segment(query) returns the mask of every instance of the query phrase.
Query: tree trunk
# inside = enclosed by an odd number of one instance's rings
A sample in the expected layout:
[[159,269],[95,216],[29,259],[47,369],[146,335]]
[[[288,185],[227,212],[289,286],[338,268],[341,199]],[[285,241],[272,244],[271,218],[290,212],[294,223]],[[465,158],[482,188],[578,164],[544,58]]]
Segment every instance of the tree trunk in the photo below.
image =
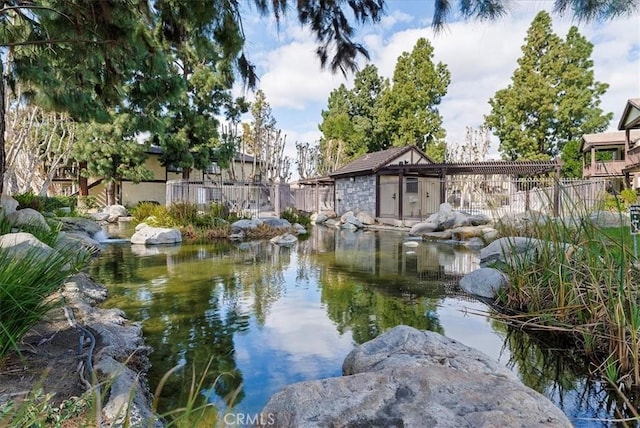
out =
[[106,192],[107,200],[106,202],[108,206],[113,205],[115,205],[116,201],[115,194],[116,185],[115,184],[115,180],[109,180],[106,184]]
[[79,192],[80,196],[87,196],[89,195],[88,188],[88,178],[82,175],[82,171],[86,169],[87,167],[87,162],[80,162],[78,166],[78,176]]
[[2,194],[4,189],[4,177],[6,168],[5,153],[5,116],[6,112],[5,107],[5,89],[4,68],[3,59],[4,58],[0,57],[0,194]]

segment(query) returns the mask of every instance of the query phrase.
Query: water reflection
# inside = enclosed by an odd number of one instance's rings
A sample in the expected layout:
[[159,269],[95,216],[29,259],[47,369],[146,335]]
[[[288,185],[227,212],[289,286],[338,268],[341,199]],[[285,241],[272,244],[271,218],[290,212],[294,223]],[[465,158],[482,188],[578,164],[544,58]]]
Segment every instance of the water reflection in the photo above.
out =
[[91,274],[110,288],[110,297],[105,306],[122,308],[132,320],[142,322],[146,343],[153,348],[150,378],[152,388],[174,365],[184,366],[165,384],[160,403],[161,409],[172,409],[184,404],[188,394],[193,370],[200,372],[211,362],[206,374],[206,389],[200,399],[235,405],[238,411],[258,412],[271,395],[286,385],[298,381],[340,375],[343,359],[353,346],[371,339],[393,326],[404,324],[439,332],[474,347],[511,366],[520,373],[525,383],[554,398],[570,416],[583,414],[582,408],[571,409],[567,402],[579,403],[573,395],[584,383],[581,368],[573,372],[549,359],[544,359],[538,346],[510,332],[501,325],[475,313],[488,309],[482,304],[462,294],[457,287],[458,278],[477,267],[477,254],[445,244],[427,243],[407,244],[406,234],[391,232],[355,232],[316,228],[309,239],[288,248],[260,242],[189,245],[141,250],[121,245],[107,247],[91,268]]

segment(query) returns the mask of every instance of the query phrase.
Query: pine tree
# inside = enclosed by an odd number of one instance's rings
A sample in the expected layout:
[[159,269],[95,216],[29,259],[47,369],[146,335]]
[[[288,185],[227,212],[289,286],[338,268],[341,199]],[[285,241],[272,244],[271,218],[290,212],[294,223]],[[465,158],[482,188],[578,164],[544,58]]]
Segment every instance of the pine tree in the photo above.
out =
[[414,144],[423,150],[435,160],[440,161],[444,160],[444,143],[445,131],[442,126],[442,118],[437,107],[446,94],[451,78],[450,73],[443,63],[433,64],[433,47],[426,39],[422,38],[417,41],[411,53],[405,52],[399,57],[395,68],[391,87],[383,94],[378,115],[378,121],[379,129],[393,146],[404,146]]
[[499,150],[506,160],[537,160],[550,159],[560,155],[565,147],[574,148],[575,143],[583,134],[604,131],[612,117],[611,113],[606,114],[599,108],[600,100],[608,85],[595,81],[592,62],[590,58],[593,46],[572,27],[564,41],[553,32],[550,15],[546,12],[540,12],[533,21],[528,31],[522,50],[523,54],[518,61],[519,66],[514,72],[511,83],[507,88],[499,90],[489,102],[492,108],[491,113],[485,117],[485,123],[500,140]]

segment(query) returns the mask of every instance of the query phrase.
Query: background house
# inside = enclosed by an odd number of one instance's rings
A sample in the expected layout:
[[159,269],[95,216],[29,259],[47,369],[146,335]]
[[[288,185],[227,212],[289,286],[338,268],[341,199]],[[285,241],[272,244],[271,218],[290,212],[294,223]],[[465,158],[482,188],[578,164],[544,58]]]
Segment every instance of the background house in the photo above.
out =
[[587,179],[596,178],[610,178],[611,190],[619,191],[625,187],[640,188],[640,129],[640,98],[635,99],[629,99],[618,126],[619,131],[583,135],[581,145],[581,151],[583,155],[583,177]]
[[[144,164],[147,169],[152,172],[152,177],[137,183],[127,180],[122,180],[116,184],[116,198],[120,204],[132,206],[142,201],[155,201],[162,205],[167,203],[167,182],[174,180],[182,180],[182,170],[171,166],[163,166],[160,161],[162,151],[159,147],[151,146],[146,152],[148,156]],[[256,183],[260,181],[260,177],[252,177],[254,157],[237,153],[229,169],[223,169],[213,160],[206,170],[191,170],[188,182],[205,183],[211,186],[227,184],[242,184],[246,182]],[[64,189],[63,194],[78,194],[79,167],[75,165],[61,168],[61,173],[54,178],[56,185]],[[106,205],[106,186],[100,177],[89,177],[87,181],[89,196],[96,197],[98,205]]]

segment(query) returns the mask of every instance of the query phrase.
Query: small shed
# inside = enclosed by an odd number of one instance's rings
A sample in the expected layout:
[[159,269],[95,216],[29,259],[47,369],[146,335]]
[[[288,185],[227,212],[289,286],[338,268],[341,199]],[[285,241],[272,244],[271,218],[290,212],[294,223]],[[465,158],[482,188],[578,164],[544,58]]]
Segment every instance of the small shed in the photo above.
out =
[[421,219],[437,211],[441,202],[440,187],[440,178],[438,172],[418,169],[407,172],[407,168],[393,169],[388,168],[394,166],[412,167],[425,166],[433,163],[418,147],[412,146],[395,147],[382,151],[365,154],[330,174],[335,184],[335,211],[339,214],[349,211],[359,212],[364,211],[378,217],[400,219]]

